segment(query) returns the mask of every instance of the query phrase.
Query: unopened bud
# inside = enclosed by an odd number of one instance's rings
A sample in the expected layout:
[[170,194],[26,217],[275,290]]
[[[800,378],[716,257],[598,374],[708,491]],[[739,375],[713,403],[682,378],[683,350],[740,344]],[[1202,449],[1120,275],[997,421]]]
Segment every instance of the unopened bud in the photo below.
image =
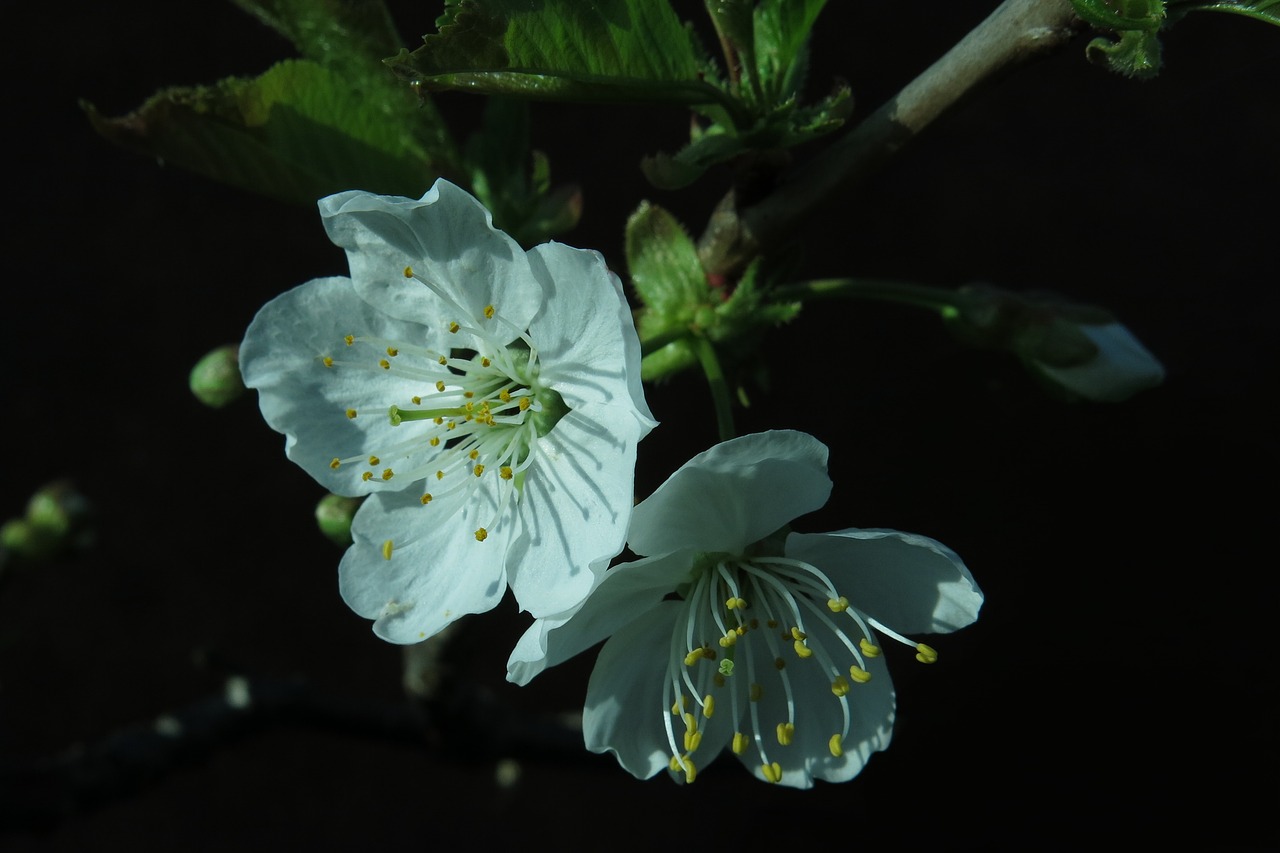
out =
[[238,345],[230,344],[211,350],[197,362],[190,373],[189,384],[191,391],[202,403],[213,408],[220,408],[239,398],[245,390],[238,363]]
[[337,544],[345,546],[352,544],[351,528],[353,516],[362,502],[362,498],[350,498],[329,493],[318,502],[315,511],[316,521],[322,533]]

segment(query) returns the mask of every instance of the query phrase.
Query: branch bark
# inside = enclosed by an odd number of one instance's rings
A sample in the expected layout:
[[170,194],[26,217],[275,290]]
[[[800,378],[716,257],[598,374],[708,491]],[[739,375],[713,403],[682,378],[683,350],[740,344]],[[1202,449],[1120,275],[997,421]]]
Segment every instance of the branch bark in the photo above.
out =
[[894,97],[823,152],[785,173],[778,187],[763,200],[741,210],[732,191],[719,202],[698,242],[699,256],[707,273],[732,276],[762,251],[788,238],[808,217],[875,170],[928,125],[975,88],[1003,70],[1065,45],[1084,24],[1074,13],[1070,0],[1005,0],[989,16]]

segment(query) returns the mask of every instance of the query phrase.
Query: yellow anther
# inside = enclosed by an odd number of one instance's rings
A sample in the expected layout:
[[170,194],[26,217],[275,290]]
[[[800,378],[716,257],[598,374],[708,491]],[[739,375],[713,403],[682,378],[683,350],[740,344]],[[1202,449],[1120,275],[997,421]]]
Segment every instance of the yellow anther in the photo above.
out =
[[478,542],[482,542],[486,540],[488,536],[488,532],[485,528],[481,527],[475,531],[475,537]]
[[690,696],[682,694],[680,698],[671,706],[671,714],[678,716],[682,716],[688,709],[690,701]]
[[680,756],[677,772],[681,769],[684,770],[686,783],[694,783],[696,776],[696,768],[688,754]]
[[381,474],[381,478],[385,481],[390,480],[394,475],[394,471],[390,468],[385,468]]
[[669,768],[672,773],[681,772],[682,768],[679,757],[673,754],[670,759],[669,764]]
[[390,362],[386,359],[380,359],[378,363],[381,368],[385,370],[389,370],[390,366]]
[[736,732],[733,737],[732,742],[732,750],[735,754],[740,755],[744,753],[748,747],[749,741],[746,735],[741,732]]
[[763,687],[758,683],[751,683],[749,690],[749,699],[753,702],[759,702],[763,695]]
[[837,599],[832,599],[828,600],[827,605],[830,610],[837,613],[846,611],[850,604],[847,597],[842,596]]
[[450,420],[445,426],[447,431],[451,431],[455,429],[458,422]]
[[765,780],[771,783],[776,783],[780,782],[782,775],[781,767],[776,761],[771,764],[764,764],[760,767]]
[[487,357],[481,357],[481,363],[482,367],[489,367],[491,364],[491,360]]
[[332,357],[328,356],[323,356],[322,361],[323,365],[328,368],[332,367],[334,363]]
[[434,436],[429,439],[429,445],[433,447],[439,446],[440,440],[438,436]]
[[833,757],[840,758],[843,754],[842,739],[842,735],[838,733],[832,735],[828,742],[829,750]]
[[790,638],[801,642],[807,638],[807,634],[799,629],[798,627],[793,626],[790,630]]
[[450,323],[448,328],[450,333],[455,333],[460,330],[460,325],[455,321]]
[[938,653],[931,647],[925,644],[921,643],[916,646],[917,652],[916,659],[922,663],[931,664],[936,662],[938,658]]
[[[686,727],[686,731],[696,731],[697,729],[696,718],[693,713],[686,711],[682,714],[682,719]],[[689,706],[685,705],[686,709]]]
[[357,413],[356,409],[352,408],[348,408],[345,412],[347,419],[354,419],[357,417]]
[[835,696],[840,697],[846,695],[850,689],[850,685],[847,679],[843,675],[839,675],[832,681],[831,688],[832,692]]
[[880,647],[872,643],[865,637],[859,640],[859,646],[863,655],[870,657],[878,657],[881,653]]
[[807,659],[813,655],[813,651],[808,647],[798,638],[793,644],[793,647],[798,657],[802,659]]
[[436,425],[440,425],[444,423],[443,417],[438,416],[433,419],[433,423]]
[[434,384],[438,392],[444,392],[446,387],[444,380],[439,380]]
[[375,466],[380,463],[380,459],[375,455],[371,455],[368,459],[368,464],[371,466]]
[[[463,396],[468,399],[474,398],[474,392],[470,391],[465,391]],[[469,407],[472,404],[468,404]]]
[[411,278],[414,276],[414,272],[411,266],[406,266],[403,271],[404,277],[407,278]]
[[484,315],[486,319],[492,319],[495,313],[495,307],[491,304],[486,306],[483,310]]
[[513,478],[513,469],[509,466],[502,466],[500,469],[500,477],[505,480],[509,480]]
[[850,676],[856,683],[866,683],[870,681],[872,677],[870,673],[855,664],[850,666]]
[[702,710],[704,717],[709,718],[713,715],[715,706],[714,697],[710,694],[708,694],[704,697]]
[[776,657],[774,660],[774,665],[777,670],[781,671],[786,668],[786,663],[784,659],[780,657]]
[[416,395],[411,398],[411,402],[415,405],[421,405],[421,397]]
[[695,731],[687,731],[684,736],[684,746],[686,753],[691,753],[695,752],[700,744],[702,737],[702,732],[694,730]]
[[341,463],[340,459],[335,457],[329,464],[330,468],[335,470],[339,468]]
[[442,480],[444,473],[441,469],[436,472],[436,476],[437,480]]
[[421,501],[422,505],[427,505],[432,501],[433,497],[431,493],[424,493],[421,497]]
[[511,396],[509,390],[504,388],[499,393],[498,397],[503,403],[507,403],[511,401]]
[[372,472],[364,471],[361,476],[362,481],[367,482],[372,479]]
[[528,409],[531,405],[530,401],[528,397],[521,397],[519,403],[519,408],[522,412]]
[[352,346],[355,340],[353,335],[348,334],[344,337],[344,341],[347,346]]
[[705,650],[702,648],[696,648],[687,653],[684,659],[684,664],[690,667],[705,656]]
[[725,601],[725,605],[726,609],[731,610],[736,609],[738,599],[734,597],[730,597]]
[[479,453],[478,449],[473,448],[468,455],[470,459],[475,460],[479,457]]
[[388,346],[386,350],[387,355],[391,357],[396,357],[398,354],[398,349],[393,346]]
[[393,545],[393,540],[388,539],[383,543],[381,551],[385,560],[390,560],[392,556],[394,546]]
[[776,735],[778,742],[781,746],[786,746],[791,745],[794,735],[794,724],[790,722],[777,724],[776,731]]
[[738,634],[731,630],[724,637],[720,638],[718,642],[721,647],[728,648],[736,644],[738,638]]
[[475,477],[480,477],[485,469],[485,465],[481,464],[478,464],[474,466],[473,472]]

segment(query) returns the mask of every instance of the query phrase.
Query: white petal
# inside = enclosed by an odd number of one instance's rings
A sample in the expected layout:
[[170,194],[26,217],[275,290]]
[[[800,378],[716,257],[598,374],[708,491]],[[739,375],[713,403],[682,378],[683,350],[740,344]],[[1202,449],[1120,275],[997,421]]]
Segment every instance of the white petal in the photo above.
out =
[[[886,749],[891,739],[895,712],[895,695],[890,675],[883,657],[866,659],[867,670],[873,676],[867,684],[853,683],[846,697],[851,719],[848,736],[843,739],[843,755],[837,758],[830,753],[830,737],[842,731],[844,720],[840,702],[830,689],[834,674],[823,667],[817,655],[803,660],[790,653],[783,654],[796,706],[794,740],[789,746],[781,746],[773,735],[776,725],[787,720],[786,695],[771,658],[762,654],[763,644],[753,643],[751,648],[764,692],[757,708],[766,738],[766,752],[770,761],[780,764],[782,771],[781,785],[802,789],[812,787],[815,778],[837,783],[857,776],[874,752]],[[817,626],[809,626],[810,646],[820,640],[836,662],[847,663],[843,647],[831,633]],[[759,755],[754,746],[738,757],[760,779],[764,779]],[[744,670],[739,666],[733,678]]]
[[[493,227],[490,214],[474,197],[447,181],[440,180],[419,200],[354,191],[329,196],[318,203],[326,229],[333,242],[346,250],[352,278],[361,296],[391,316],[432,323],[434,329],[451,321],[465,322],[481,317],[485,306],[494,305],[511,326],[501,333],[505,344],[525,329],[543,300],[542,287],[532,273],[524,251],[511,237]],[[465,317],[420,282],[404,277],[405,267],[444,288],[470,317]],[[454,339],[457,346],[481,350],[485,347],[463,332]]]
[[[386,485],[380,479],[366,484],[359,477],[366,468],[349,465],[333,470],[330,461],[368,453],[370,447],[386,447],[406,436],[391,426],[387,415],[391,404],[406,403],[413,394],[421,392],[421,385],[377,369],[372,359],[367,366],[341,363],[367,356],[344,344],[344,335],[355,333],[410,342],[422,341],[429,332],[420,324],[389,318],[358,297],[349,278],[325,278],[312,281],[281,294],[262,307],[250,325],[240,348],[240,366],[246,386],[258,389],[260,409],[269,426],[286,435],[286,455],[332,492],[356,496]],[[321,360],[329,355],[336,363],[327,368]],[[356,410],[357,418],[348,418],[347,409]]]
[[640,378],[640,345],[629,306],[618,277],[609,271],[601,254],[552,242],[538,246],[528,252],[533,270],[542,283],[547,296],[546,304],[530,324],[530,333],[539,350],[543,381],[555,388],[573,409],[589,402],[630,408],[648,431],[656,424],[645,400]]
[[826,534],[790,534],[786,544],[786,555],[811,564],[823,571],[856,608],[903,634],[951,632],[976,621],[984,596],[960,557],[941,543],[924,536],[891,530],[853,528]]
[[1123,324],[1116,323],[1101,325],[1080,325],[1080,329],[1099,349],[1097,356],[1086,364],[1074,367],[1057,368],[1037,363],[1038,368],[1053,380],[1087,399],[1104,402],[1121,402],[1141,391],[1155,387],[1162,383],[1165,375],[1164,367]]
[[[463,615],[488,611],[500,602],[507,588],[503,562],[510,522],[500,526],[483,542],[476,541],[472,533],[479,524],[466,508],[441,523],[434,522],[434,505],[422,506],[416,489],[413,493],[382,492],[369,497],[354,516],[352,530],[354,543],[344,555],[339,570],[341,596],[357,614],[375,620],[374,633],[390,642],[408,644],[426,639]],[[383,547],[390,540],[390,560]]]
[[556,614],[576,606],[587,596],[599,571],[622,550],[633,505],[635,454],[642,429],[640,422],[622,408],[595,405],[568,412],[538,444],[538,458],[525,480],[518,510],[523,526],[510,554],[511,584],[520,606],[537,617]]
[[543,670],[569,659],[610,636],[626,624],[657,605],[688,576],[694,556],[689,551],[621,564],[598,575],[594,588],[587,599],[577,608],[555,616],[537,619],[519,640],[508,661],[508,680],[523,686]]
[[634,510],[627,544],[639,555],[652,555],[685,548],[740,553],[746,546],[773,533],[793,519],[823,506],[830,494],[831,482],[826,472],[827,448],[813,437],[801,432],[785,430],[751,434],[719,444],[688,461]]

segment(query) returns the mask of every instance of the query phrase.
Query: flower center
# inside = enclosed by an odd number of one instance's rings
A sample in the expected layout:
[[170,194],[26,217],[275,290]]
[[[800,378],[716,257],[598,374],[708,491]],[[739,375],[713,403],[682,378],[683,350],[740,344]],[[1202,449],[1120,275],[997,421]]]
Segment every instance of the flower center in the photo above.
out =
[[[363,466],[362,481],[423,481],[421,504],[438,512],[441,523],[469,506],[492,520],[474,530],[475,541],[485,542],[512,501],[519,501],[525,472],[538,461],[538,439],[549,432],[569,409],[556,391],[539,383],[538,353],[525,331],[514,328],[491,304],[475,317],[440,287],[405,268],[404,275],[426,285],[458,313],[445,324],[450,333],[467,332],[483,349],[450,349],[447,353],[409,342],[350,334],[343,339],[351,358],[323,358],[325,367],[354,367],[407,379],[422,389],[384,410],[392,427],[404,428],[404,438],[370,450],[368,455],[331,459],[330,468],[356,464]],[[354,420],[362,413],[347,407],[345,416]],[[382,548],[388,560],[394,544],[389,540]]]
[[[771,553],[778,550],[767,541],[748,549],[749,555],[703,554],[697,560],[671,640],[663,697],[663,714],[671,753],[670,770],[692,783],[697,771],[691,755],[697,750],[708,719],[728,700],[735,728],[730,747],[739,757],[754,749],[765,780],[776,783],[782,779],[782,766],[775,758],[794,741],[798,726],[805,725],[804,703],[827,701],[838,703],[843,725],[838,731],[824,732],[832,756],[841,757],[851,723],[850,701],[856,701],[856,685],[871,681],[866,661],[881,654],[873,629],[914,648],[919,662],[934,663],[938,655],[930,646],[912,641],[861,612],[836,590],[829,578],[813,565]],[[791,667],[820,667],[831,690],[822,696],[802,695],[793,689]],[[782,699],[766,703],[769,709],[786,709],[778,719],[767,718],[765,695]],[[685,725],[678,739],[676,720]]]

